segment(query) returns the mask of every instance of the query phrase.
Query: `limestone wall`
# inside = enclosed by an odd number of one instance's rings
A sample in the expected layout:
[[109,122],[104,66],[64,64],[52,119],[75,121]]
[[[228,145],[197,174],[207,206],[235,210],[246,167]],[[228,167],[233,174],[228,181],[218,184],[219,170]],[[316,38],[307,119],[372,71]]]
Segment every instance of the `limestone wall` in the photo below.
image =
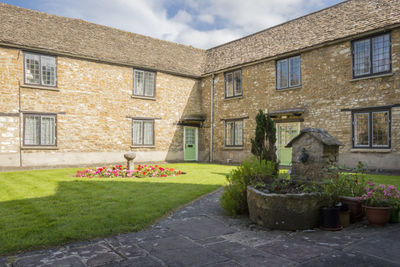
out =
[[[333,136],[346,145],[340,149],[340,163],[350,166],[355,166],[359,160],[366,162],[369,167],[385,169],[400,169],[400,108],[392,108],[392,138],[390,150],[365,150],[361,151],[352,149],[351,111],[340,111],[344,109],[383,106],[400,103],[400,29],[392,30],[392,75],[372,78],[352,80],[352,69],[351,42],[347,41],[301,53],[301,68],[302,86],[294,89],[282,90],[276,90],[276,84],[275,59],[265,62],[253,65],[242,67],[243,97],[228,99],[224,99],[224,73],[215,73],[215,102],[214,157],[216,161],[225,162],[229,158],[238,162],[250,154],[250,139],[254,136],[255,118],[258,109],[272,111],[295,108],[304,108],[303,121],[300,128],[311,127],[325,129]],[[233,150],[224,146],[224,123],[221,119],[238,117],[250,117],[244,120],[244,147]],[[203,112],[207,114],[206,127],[210,127],[210,112],[211,76],[207,76],[201,81],[203,104]],[[205,143],[209,143],[210,138],[208,129],[204,134]]]
[[[18,93],[21,88],[21,111],[57,113],[57,148],[35,148],[21,147],[22,166],[43,165],[56,165],[88,164],[124,161],[123,153],[132,150],[138,153],[137,161],[150,161],[183,160],[183,127],[176,124],[182,116],[188,114],[199,114],[201,110],[200,88],[196,79],[180,77],[158,72],[156,76],[156,100],[132,98],[133,84],[133,68],[95,62],[65,57],[57,56],[57,88],[53,90],[45,90],[23,85],[23,60],[22,51],[0,47],[0,113],[0,127],[0,166],[18,166],[20,149],[18,132],[19,126],[23,135],[23,124],[19,125],[19,116],[22,120],[18,105]],[[132,139],[132,121],[131,117],[142,117],[155,118],[155,146],[150,148],[131,147]],[[14,113],[12,118],[5,113]]]

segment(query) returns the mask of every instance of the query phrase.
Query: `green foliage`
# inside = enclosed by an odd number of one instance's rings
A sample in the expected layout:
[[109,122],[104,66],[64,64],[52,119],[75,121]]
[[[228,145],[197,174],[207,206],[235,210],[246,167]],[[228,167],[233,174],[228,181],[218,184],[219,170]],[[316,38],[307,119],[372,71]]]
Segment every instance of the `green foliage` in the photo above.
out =
[[335,173],[334,177],[329,180],[325,185],[325,192],[330,198],[332,202],[338,202],[340,196],[360,197],[365,191],[364,189],[367,185],[366,176],[366,167],[362,162],[358,162],[357,167],[350,172],[340,172],[343,168],[335,168]]
[[[260,161],[263,160],[272,162],[277,163],[276,148],[275,143],[276,145],[276,131],[275,124],[268,114],[267,115],[260,109],[256,117],[256,123],[255,138],[251,140],[252,145],[251,150],[252,154],[254,154]],[[279,164],[275,164],[275,170],[274,174],[277,175],[279,172]]]
[[275,163],[263,160],[259,161],[255,156],[244,161],[240,166],[233,170],[226,176],[228,183],[222,196],[220,202],[222,208],[230,214],[235,215],[244,214],[248,213],[247,198],[247,185],[259,186],[266,183],[270,183],[275,177]]

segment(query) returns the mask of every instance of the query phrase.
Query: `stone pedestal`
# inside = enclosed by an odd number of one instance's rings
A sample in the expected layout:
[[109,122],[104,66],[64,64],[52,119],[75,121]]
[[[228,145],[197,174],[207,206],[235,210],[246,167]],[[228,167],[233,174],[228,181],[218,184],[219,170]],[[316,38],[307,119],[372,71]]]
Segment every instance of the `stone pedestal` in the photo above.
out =
[[132,170],[134,169],[134,165],[133,161],[136,157],[136,153],[134,152],[131,152],[124,154],[124,156],[127,161],[128,170]]

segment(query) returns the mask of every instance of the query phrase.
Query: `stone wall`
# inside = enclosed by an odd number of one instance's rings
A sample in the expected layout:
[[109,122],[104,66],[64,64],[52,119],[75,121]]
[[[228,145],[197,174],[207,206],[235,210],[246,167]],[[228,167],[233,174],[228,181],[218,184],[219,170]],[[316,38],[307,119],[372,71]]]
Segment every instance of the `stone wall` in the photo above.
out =
[[[201,92],[196,79],[181,77],[159,72],[156,76],[156,100],[141,99],[132,97],[133,82],[133,68],[95,62],[59,56],[57,62],[58,85],[57,90],[46,90],[34,88],[30,86],[21,86],[21,111],[44,112],[58,113],[57,118],[57,147],[53,149],[34,149],[26,147],[21,147],[22,166],[90,164],[125,161],[122,153],[132,150],[137,152],[137,161],[152,161],[183,160],[183,127],[176,124],[183,115],[193,114],[199,114],[201,110]],[[23,82],[23,54],[19,50],[0,47],[0,112],[18,114],[19,110],[18,103],[19,81]],[[11,117],[0,114],[1,129],[0,134],[0,166],[19,166],[19,117]],[[155,118],[155,146],[150,148],[131,147],[132,121],[130,117],[144,117]]]
[[[392,31],[392,65],[393,75],[353,80],[352,71],[351,42],[349,41],[322,47],[301,54],[302,87],[285,90],[276,90],[275,60],[242,67],[243,96],[238,98],[224,99],[224,73],[215,73],[215,100],[214,159],[224,163],[228,157],[238,162],[250,154],[250,138],[254,136],[256,110],[272,111],[295,108],[304,108],[305,112],[302,117],[301,128],[310,127],[324,129],[346,146],[340,148],[340,163],[349,166],[355,166],[360,159],[372,168],[389,169],[400,169],[400,133],[399,129],[400,119],[400,113],[399,108],[392,108],[392,138],[390,150],[365,150],[361,151],[352,149],[351,111],[341,111],[341,109],[382,106],[400,103],[400,29],[398,28]],[[224,146],[224,123],[220,120],[225,118],[250,117],[244,120],[244,147],[233,150]],[[207,76],[201,80],[203,104],[203,112],[207,114],[206,127],[210,127],[210,110],[211,76]],[[209,143],[210,138],[208,129],[203,136],[205,143]]]

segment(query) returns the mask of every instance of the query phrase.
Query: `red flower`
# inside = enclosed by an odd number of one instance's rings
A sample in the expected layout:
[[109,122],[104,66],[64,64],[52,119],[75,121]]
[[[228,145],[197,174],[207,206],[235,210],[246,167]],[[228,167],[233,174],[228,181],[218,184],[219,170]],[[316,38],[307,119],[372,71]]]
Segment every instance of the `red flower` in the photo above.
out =
[[146,175],[146,172],[143,172],[143,175]]
[[359,183],[358,182],[357,178],[356,180],[354,180],[355,183]]

